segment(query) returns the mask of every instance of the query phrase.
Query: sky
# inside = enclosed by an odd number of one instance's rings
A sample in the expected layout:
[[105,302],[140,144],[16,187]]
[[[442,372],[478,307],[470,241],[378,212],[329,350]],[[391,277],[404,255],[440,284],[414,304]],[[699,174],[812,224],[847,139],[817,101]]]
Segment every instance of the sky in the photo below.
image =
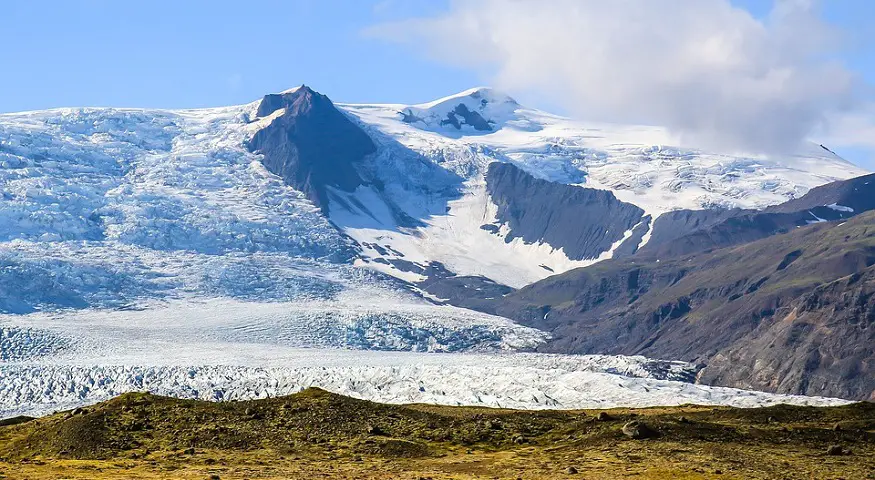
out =
[[875,2],[862,0],[574,0],[211,0],[124,2],[108,0],[6,0],[0,4],[0,44],[5,45],[0,83],[0,113],[68,106],[191,108],[244,103],[304,83],[340,102],[381,103],[420,103],[479,85],[495,85],[527,105],[587,120],[661,124],[698,143],[726,149],[785,150],[803,137],[819,141],[866,168],[875,169],[875,32],[866,22],[875,17]]

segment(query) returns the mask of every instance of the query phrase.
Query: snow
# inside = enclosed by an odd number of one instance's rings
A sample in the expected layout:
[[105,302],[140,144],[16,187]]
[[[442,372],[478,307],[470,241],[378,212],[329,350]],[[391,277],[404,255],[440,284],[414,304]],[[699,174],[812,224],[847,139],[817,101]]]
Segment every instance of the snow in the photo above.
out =
[[[404,107],[401,111],[406,121],[424,129],[442,132],[451,134],[454,130],[466,135],[475,135],[489,131],[509,122],[524,120],[514,115],[519,106],[515,100],[506,95],[486,87],[477,87],[460,93],[422,104]],[[491,128],[479,130],[473,126],[466,123],[464,119],[459,118],[460,128],[446,124],[447,119],[460,105],[471,112],[475,112],[490,124]]]
[[554,365],[548,360],[525,357],[457,358],[448,363],[421,362],[419,357],[393,359],[372,365],[360,357],[347,358],[342,366],[310,366],[290,367],[190,366],[147,366],[111,365],[88,366],[16,365],[7,367],[0,388],[0,416],[39,415],[90,404],[130,391],[149,391],[156,394],[207,400],[237,400],[272,397],[291,394],[312,386],[358,398],[389,403],[422,403],[530,409],[568,409],[663,406],[687,404],[726,405],[741,407],[769,406],[781,403],[818,406],[841,405],[849,402],[835,399],[768,394],[727,388],[702,386],[681,382],[636,378]]
[[[106,362],[159,362],[169,354],[165,345],[185,345],[189,350],[198,345],[224,343],[234,350],[241,344],[276,345],[299,348],[341,348],[395,351],[449,352],[518,350],[536,347],[547,338],[544,332],[516,324],[506,319],[449,306],[438,306],[419,301],[411,295],[363,289],[359,291],[344,290],[330,299],[299,299],[293,302],[264,302],[235,299],[191,299],[156,302],[125,309],[89,309],[0,316],[0,324],[11,333],[24,328],[30,335],[23,338],[19,335],[4,339],[3,345],[21,339],[17,344],[10,344],[4,350],[15,351],[22,342],[32,346],[30,337],[62,339],[64,349],[46,352],[55,363],[91,358]],[[192,358],[208,358],[207,354],[199,353]],[[214,361],[221,362],[221,354]]]
[[810,210],[808,213],[815,219],[813,220],[807,220],[806,223],[808,224],[823,223],[828,221],[824,219],[819,217],[812,212]]
[[[478,88],[420,105],[339,105],[365,128],[379,145],[379,151],[366,167],[387,187],[381,192],[363,188],[344,199],[347,204],[357,197],[369,212],[332,207],[332,220],[360,244],[377,245],[380,249],[364,248],[365,266],[410,281],[422,280],[422,275],[391,264],[400,257],[423,266],[436,261],[458,274],[483,276],[515,287],[612,257],[617,244],[593,259],[571,261],[561,250],[545,243],[526,244],[520,239],[505,243],[506,229],[495,235],[481,229],[481,225],[494,223],[491,200],[485,192],[483,175],[491,162],[511,162],[540,179],[612,191],[620,200],[638,205],[655,219],[667,210],[722,207],[761,208],[801,196],[815,186],[868,173],[818,145],[806,144],[797,151],[770,155],[730,154],[681,145],[665,128],[586,123],[523,107],[508,96],[489,88]],[[440,121],[459,104],[491,121],[492,131],[477,131],[465,124],[459,129]],[[400,225],[397,212],[422,221],[420,225]],[[653,231],[647,230],[640,244],[646,244]]]
[[850,207],[839,205],[834,203],[834,204],[827,205],[825,206],[836,211],[842,212],[853,213],[854,209]]
[[[501,93],[481,88],[421,105],[344,105],[340,107],[372,135],[379,150],[361,166],[385,187],[330,192],[331,218],[265,168],[244,144],[270,118],[251,121],[258,104],[195,110],[76,108],[0,115],[0,383],[0,414],[39,413],[94,402],[131,389],[205,399],[253,398],[293,392],[310,384],[373,400],[541,408],[699,403],[751,406],[778,402],[832,404],[840,401],[711,388],[675,381],[687,365],[654,371],[648,359],[620,357],[549,356],[520,353],[545,341],[545,333],[497,317],[437,304],[407,283],[425,279],[423,267],[439,262],[458,274],[482,275],[515,287],[612,256],[617,244],[596,258],[576,262],[548,243],[507,242],[508,226],[498,224],[495,205],[486,193],[483,175],[490,162],[512,162],[539,178],[606,189],[656,215],[674,208],[700,208],[712,205],[760,207],[800,195],[813,186],[864,172],[822,149],[772,157],[732,156],[679,147],[661,128],[585,124],[523,107]],[[491,132],[441,125],[440,119],[461,103],[491,122]],[[407,107],[424,120],[404,123],[400,112]],[[496,233],[479,228],[487,223],[498,227]],[[345,198],[351,210],[334,207]]]
[[[517,353],[429,353],[365,351],[292,347],[275,339],[253,338],[233,327],[225,331],[234,337],[212,338],[208,335],[198,338],[184,331],[189,322],[163,320],[176,327],[157,337],[141,330],[145,318],[120,323],[111,315],[80,324],[79,332],[89,332],[88,348],[75,347],[52,354],[2,364],[3,374],[0,378],[0,416],[43,414],[101,401],[128,391],[149,391],[157,394],[208,400],[239,400],[291,394],[309,386],[318,386],[334,392],[370,400],[394,403],[424,402],[451,405],[472,405],[529,409],[637,407],[691,403],[748,407],[786,403],[808,405],[840,405],[848,402],[836,399],[778,395],[686,383],[695,373],[695,367],[684,363],[653,361],[642,357],[553,355]],[[93,331],[106,330],[127,345],[106,350],[102,332],[92,336]],[[228,318],[219,321],[205,313],[208,330],[219,331]],[[188,309],[186,316],[198,310]]]
[[354,283],[362,281],[362,274],[340,266],[354,257],[354,248],[305,197],[265,170],[257,158],[243,148],[253,126],[247,121],[256,104],[235,107],[181,111],[114,109],[68,109],[0,115],[0,168],[0,279],[6,287],[0,295],[0,311],[21,313],[35,310],[87,306],[116,306],[145,297],[225,294],[235,297],[297,298],[304,290],[335,288],[337,284],[319,277],[339,275]]
[[499,318],[445,306],[433,306],[392,297],[377,298],[345,292],[332,301],[258,302],[220,299],[172,301],[122,310],[87,309],[0,316],[0,416],[47,413],[104,400],[128,391],[148,391],[163,395],[210,400],[237,400],[290,394],[311,386],[370,400],[397,403],[419,402],[532,409],[701,404],[755,406],[783,403],[822,405],[844,404],[843,400],[775,395],[691,384],[697,367],[681,362],[654,361],[641,357],[513,353],[542,343],[546,334]]
[[[508,229],[503,225],[496,234],[482,229],[482,225],[497,224],[497,207],[486,194],[485,183],[481,180],[464,183],[460,198],[447,202],[445,215],[433,215],[426,220],[426,228],[405,228],[398,225],[389,211],[383,206],[372,190],[360,187],[355,195],[371,214],[332,206],[332,221],[344,226],[345,232],[364,246],[363,253],[366,259],[406,260],[424,266],[431,262],[439,262],[456,274],[485,276],[503,284],[518,288],[548,276],[553,271],[559,272],[592,264],[598,260],[580,261],[570,260],[563,251],[545,243],[527,244],[520,237],[507,242]],[[376,270],[410,281],[422,281],[425,277],[415,273],[406,272],[392,266],[372,261],[366,264]],[[383,246],[384,254],[372,246]]]

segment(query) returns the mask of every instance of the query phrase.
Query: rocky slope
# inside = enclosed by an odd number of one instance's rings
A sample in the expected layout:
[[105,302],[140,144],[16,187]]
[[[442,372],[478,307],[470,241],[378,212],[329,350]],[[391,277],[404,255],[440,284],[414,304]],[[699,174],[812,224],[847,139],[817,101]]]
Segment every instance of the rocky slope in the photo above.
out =
[[699,379],[706,383],[729,384],[750,388],[806,394],[827,391],[839,392],[846,397],[875,401],[875,376],[872,369],[875,347],[875,268],[869,267],[859,272],[822,285],[799,297],[775,313],[771,321],[764,322],[744,337],[713,357]]
[[843,181],[839,181],[816,187],[806,194],[793,200],[759,210],[739,209],[678,210],[665,213],[656,220],[650,241],[641,249],[642,254],[658,258],[735,245],[786,232],[792,229],[814,223],[846,219],[860,213],[875,209],[875,175],[866,175]]
[[875,262],[875,212],[868,212],[841,223],[821,222],[734,247],[656,260],[637,256],[608,261],[558,275],[506,295],[502,299],[475,306],[550,332],[554,337],[545,349],[552,351],[640,354],[658,358],[674,358],[706,363],[704,379],[727,384],[785,392],[868,398],[872,395],[873,358],[871,346],[872,317],[867,313],[872,307],[866,281]]
[[616,250],[615,244],[623,245],[627,242],[635,249],[641,240],[640,236],[628,234],[637,226],[649,224],[649,217],[645,218],[644,211],[635,205],[619,201],[610,191],[593,189],[561,184],[538,179],[510,163],[491,163],[488,168],[486,176],[486,190],[497,207],[496,223],[480,226],[485,229],[498,233],[503,225],[508,229],[504,241],[511,242],[518,237],[528,244],[543,242],[563,251],[570,259],[577,260],[597,258],[604,252]]
[[304,193],[308,199],[327,212],[328,198],[327,188],[333,187],[350,192],[363,183],[356,170],[356,165],[366,155],[373,153],[377,149],[368,136],[337,109],[327,97],[315,92],[306,85],[287,92],[265,96],[258,106],[255,117],[268,123],[256,132],[248,143],[250,151],[260,155],[261,161],[270,172],[282,177],[287,184]]
[[490,281],[517,288],[558,273],[614,257],[627,256],[648,245],[657,233],[651,221],[677,209],[760,209],[802,196],[813,187],[867,173],[816,144],[804,145],[795,151],[772,155],[729,155],[682,145],[664,129],[640,126],[600,125],[571,120],[522,106],[510,97],[487,88],[478,88],[420,105],[371,105],[337,104],[374,140],[378,151],[361,162],[359,171],[369,183],[338,197],[330,212],[331,221],[360,245],[363,265],[414,283],[440,281],[454,275],[465,278],[482,277]]

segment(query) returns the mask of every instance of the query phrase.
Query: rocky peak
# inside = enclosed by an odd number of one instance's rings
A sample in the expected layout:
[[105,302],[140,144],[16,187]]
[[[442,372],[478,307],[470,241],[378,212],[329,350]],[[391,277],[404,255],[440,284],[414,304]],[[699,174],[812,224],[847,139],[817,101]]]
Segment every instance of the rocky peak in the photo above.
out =
[[290,110],[294,114],[299,114],[313,109],[315,104],[323,104],[327,103],[333,107],[330,100],[325,96],[316,92],[306,85],[303,84],[299,87],[293,88],[277,94],[269,94],[264,96],[258,108],[256,115],[259,118],[267,117],[282,108]]
[[263,155],[262,162],[269,171],[282,177],[287,184],[305,193],[310,200],[327,212],[328,202],[328,187],[351,191],[363,183],[356,169],[356,165],[365,156],[375,151],[376,147],[367,134],[334,106],[330,99],[304,85],[278,94],[265,95],[257,109],[257,117],[262,118],[275,114],[280,109],[285,110],[254,135],[248,144],[250,151]]

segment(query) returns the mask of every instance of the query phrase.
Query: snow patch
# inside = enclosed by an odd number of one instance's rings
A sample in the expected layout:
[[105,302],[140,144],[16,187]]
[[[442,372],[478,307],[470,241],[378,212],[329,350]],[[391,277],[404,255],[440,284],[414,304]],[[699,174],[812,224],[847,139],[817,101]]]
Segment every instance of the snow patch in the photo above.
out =
[[853,213],[854,209],[850,207],[839,205],[834,203],[834,204],[827,205],[825,206],[836,211],[842,212]]
[[[483,178],[468,181],[464,186],[460,198],[448,201],[444,214],[436,214],[426,219],[423,226],[404,227],[397,224],[383,201],[370,189],[361,186],[355,193],[367,211],[333,204],[330,209],[332,220],[363,247],[363,255],[371,261],[367,264],[377,270],[413,281],[420,281],[425,278],[419,274],[401,271],[388,262],[400,260],[413,263],[424,268],[432,262],[438,262],[454,273],[461,275],[483,276],[503,284],[518,288],[558,272],[591,264],[600,259],[582,261],[570,260],[563,250],[542,242],[531,244],[521,238],[507,239],[507,225],[498,226],[497,207],[489,198]],[[482,229],[482,225],[495,225],[497,229],[495,233]],[[612,249],[601,256],[608,259],[612,253]],[[374,262],[378,259],[387,263]]]

